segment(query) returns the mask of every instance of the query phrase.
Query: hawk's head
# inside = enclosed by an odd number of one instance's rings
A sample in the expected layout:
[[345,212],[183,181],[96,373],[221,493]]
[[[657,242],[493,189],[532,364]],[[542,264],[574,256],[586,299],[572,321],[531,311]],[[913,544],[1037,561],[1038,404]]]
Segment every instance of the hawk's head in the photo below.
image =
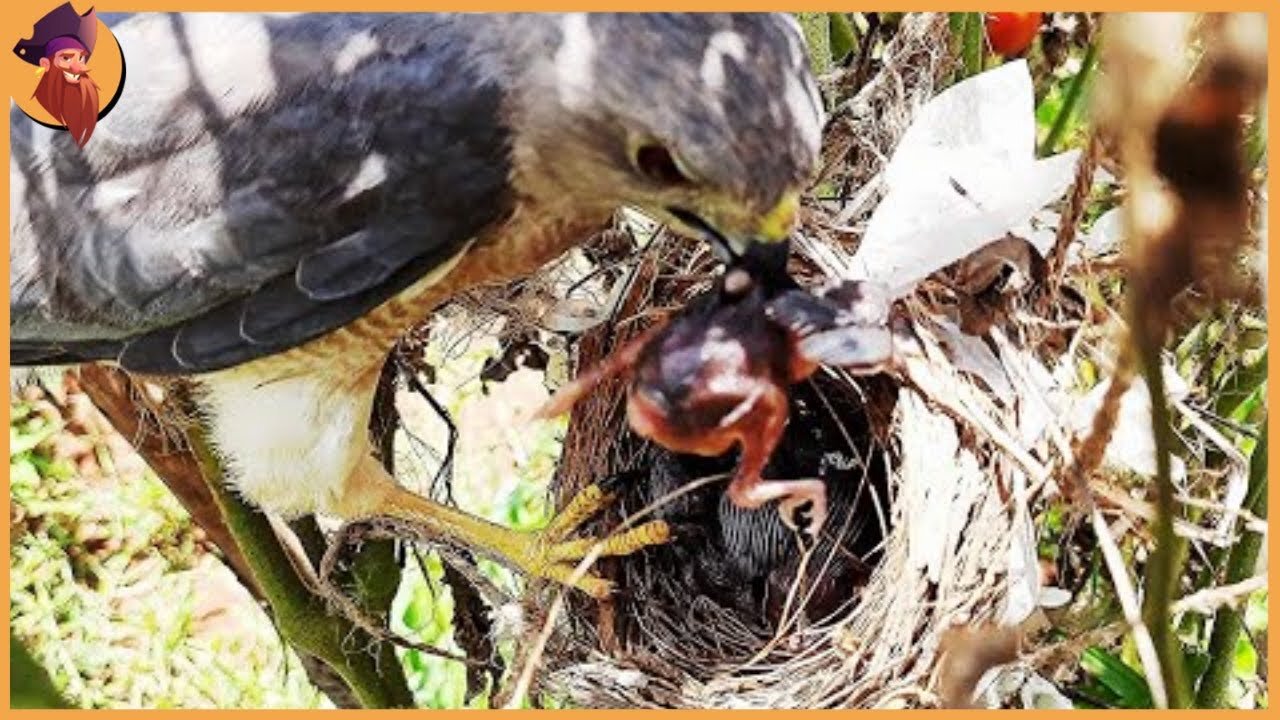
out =
[[518,179],[543,198],[563,198],[574,205],[633,206],[676,226],[699,233],[712,229],[740,250],[751,240],[783,240],[793,225],[798,196],[812,174],[818,155],[823,112],[798,24],[786,14],[574,14],[511,19],[528,63],[514,69],[520,77],[512,106]]

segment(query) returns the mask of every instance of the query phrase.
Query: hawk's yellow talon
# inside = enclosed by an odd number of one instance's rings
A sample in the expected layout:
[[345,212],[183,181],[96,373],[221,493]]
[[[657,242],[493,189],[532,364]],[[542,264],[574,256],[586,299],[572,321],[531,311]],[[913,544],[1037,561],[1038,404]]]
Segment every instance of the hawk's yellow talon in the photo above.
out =
[[613,583],[590,573],[585,574],[575,580],[573,576],[576,569],[574,565],[557,564],[547,567],[541,577],[578,589],[599,600],[607,598],[613,592]]
[[419,496],[399,486],[370,458],[363,465],[361,475],[366,483],[355,497],[359,502],[343,508],[340,514],[347,518],[387,517],[409,524],[425,539],[446,539],[488,556],[524,574],[573,586],[597,598],[607,596],[613,585],[589,572],[574,580],[575,566],[600,543],[600,557],[624,556],[649,546],[667,542],[672,534],[665,521],[655,520],[622,532],[597,538],[568,538],[580,525],[615,500],[616,494],[596,484],[583,488],[544,529],[532,532],[513,530]]
[[606,493],[599,484],[593,484],[584,488],[575,495],[565,507],[561,509],[542,532],[544,536],[550,540],[559,540],[565,538],[586,520],[598,513],[614,500],[616,496]]
[[554,562],[576,562],[590,553],[597,545],[601,545],[600,556],[604,557],[629,555],[651,545],[663,544],[670,540],[671,535],[670,526],[664,521],[656,520],[615,535],[611,535],[600,538],[580,538],[551,545],[547,551],[548,558]]

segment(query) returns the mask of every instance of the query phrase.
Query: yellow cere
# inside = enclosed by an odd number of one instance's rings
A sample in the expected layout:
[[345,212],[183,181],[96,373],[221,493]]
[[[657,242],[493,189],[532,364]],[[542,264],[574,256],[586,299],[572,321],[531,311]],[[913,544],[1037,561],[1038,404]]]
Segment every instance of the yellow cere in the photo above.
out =
[[781,241],[787,238],[791,231],[799,204],[799,193],[792,192],[784,195],[777,205],[762,218],[759,230],[760,239],[773,242]]

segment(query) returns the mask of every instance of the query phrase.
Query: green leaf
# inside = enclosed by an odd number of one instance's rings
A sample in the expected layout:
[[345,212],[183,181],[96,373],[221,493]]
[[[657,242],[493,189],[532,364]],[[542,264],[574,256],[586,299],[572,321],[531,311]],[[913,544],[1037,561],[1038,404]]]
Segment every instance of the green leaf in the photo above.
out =
[[65,708],[70,707],[55,688],[44,668],[38,664],[11,630],[10,643],[10,707],[14,709],[46,708]]
[[1049,130],[1061,112],[1064,94],[1060,85],[1055,84],[1051,86],[1035,108],[1035,117],[1040,137],[1047,136]]
[[832,12],[828,14],[829,21],[830,53],[832,60],[838,62],[842,60],[857,49],[857,39],[851,22],[847,13]]
[[1059,108],[1047,134],[1039,149],[1041,155],[1049,155],[1055,152],[1069,134],[1078,124],[1079,109],[1090,85],[1098,59],[1098,43],[1095,41],[1088,46],[1079,71],[1071,81],[1063,97]]
[[807,45],[812,69],[814,74],[820,76],[826,73],[830,69],[831,59],[829,20],[826,13],[808,12],[795,13],[801,26]]
[[1234,677],[1244,680],[1257,677],[1258,655],[1254,646],[1247,634],[1242,633],[1237,640],[1234,662]]
[[1119,697],[1121,707],[1133,709],[1145,709],[1154,707],[1149,688],[1144,677],[1113,654],[1095,646],[1087,649],[1083,654],[1081,660],[1081,667]]

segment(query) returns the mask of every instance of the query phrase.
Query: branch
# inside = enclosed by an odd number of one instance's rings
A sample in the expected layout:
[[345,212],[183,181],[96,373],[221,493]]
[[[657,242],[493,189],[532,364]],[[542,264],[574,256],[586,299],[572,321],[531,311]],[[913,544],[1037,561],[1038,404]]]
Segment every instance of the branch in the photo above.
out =
[[[366,708],[413,707],[413,700],[401,675],[398,682],[385,683],[375,658],[359,647],[349,654],[344,646],[349,638],[359,637],[356,628],[346,619],[330,615],[324,605],[299,578],[266,517],[243,503],[226,485],[220,462],[210,447],[203,426],[188,428],[187,434],[191,448],[201,467],[229,529],[243,551],[249,566],[271,607],[280,631],[291,645],[322,659],[332,667],[354,691],[362,706]],[[388,673],[385,679],[393,679],[399,673]]]
[[[1170,459],[1174,449],[1172,421],[1166,394],[1162,364],[1162,342],[1146,333],[1136,331],[1132,336],[1137,346],[1143,374],[1150,390],[1152,425],[1156,455],[1156,516],[1153,529],[1155,544],[1147,563],[1144,590],[1143,614],[1159,653],[1164,680],[1169,692],[1170,708],[1184,708],[1190,706],[1190,690],[1187,686],[1183,652],[1170,612],[1180,572],[1185,544],[1175,533],[1174,520],[1177,511]],[[1134,311],[1138,313],[1146,311],[1145,302],[1134,294]]]
[[[365,608],[379,616],[388,618],[389,627],[391,607],[401,582],[402,570],[396,559],[395,540],[386,539],[369,542],[360,548],[353,561],[349,573],[357,596]],[[377,457],[394,478],[394,440],[400,417],[395,405],[396,383],[396,362],[388,361],[384,365],[375,394],[372,415],[370,419],[370,431],[376,447]],[[408,699],[412,707],[412,695],[407,685],[402,668],[391,644],[383,642],[379,646],[378,666],[386,669],[384,680],[392,684],[396,694]]]
[[[253,512],[226,489],[219,463],[211,454],[202,460],[195,452],[197,443],[204,444],[203,428],[188,430],[188,447],[174,443],[157,427],[147,427],[146,416],[136,401],[141,386],[119,369],[90,364],[80,371],[80,387],[118,431],[128,439],[222,553],[225,560],[254,598],[267,601],[270,615],[288,642],[297,650],[310,679],[339,706],[352,707],[347,687],[338,688],[322,671],[331,668],[349,685],[354,677],[365,687],[356,689],[360,706],[412,706],[412,698],[390,647],[381,648],[377,664],[361,651],[356,658],[346,658],[342,645],[347,638],[362,636],[349,624],[331,617],[298,576],[264,515]],[[328,632],[335,642],[298,641],[304,630]],[[384,679],[378,679],[378,665],[394,671]],[[292,615],[281,614],[282,606],[291,609]]]

